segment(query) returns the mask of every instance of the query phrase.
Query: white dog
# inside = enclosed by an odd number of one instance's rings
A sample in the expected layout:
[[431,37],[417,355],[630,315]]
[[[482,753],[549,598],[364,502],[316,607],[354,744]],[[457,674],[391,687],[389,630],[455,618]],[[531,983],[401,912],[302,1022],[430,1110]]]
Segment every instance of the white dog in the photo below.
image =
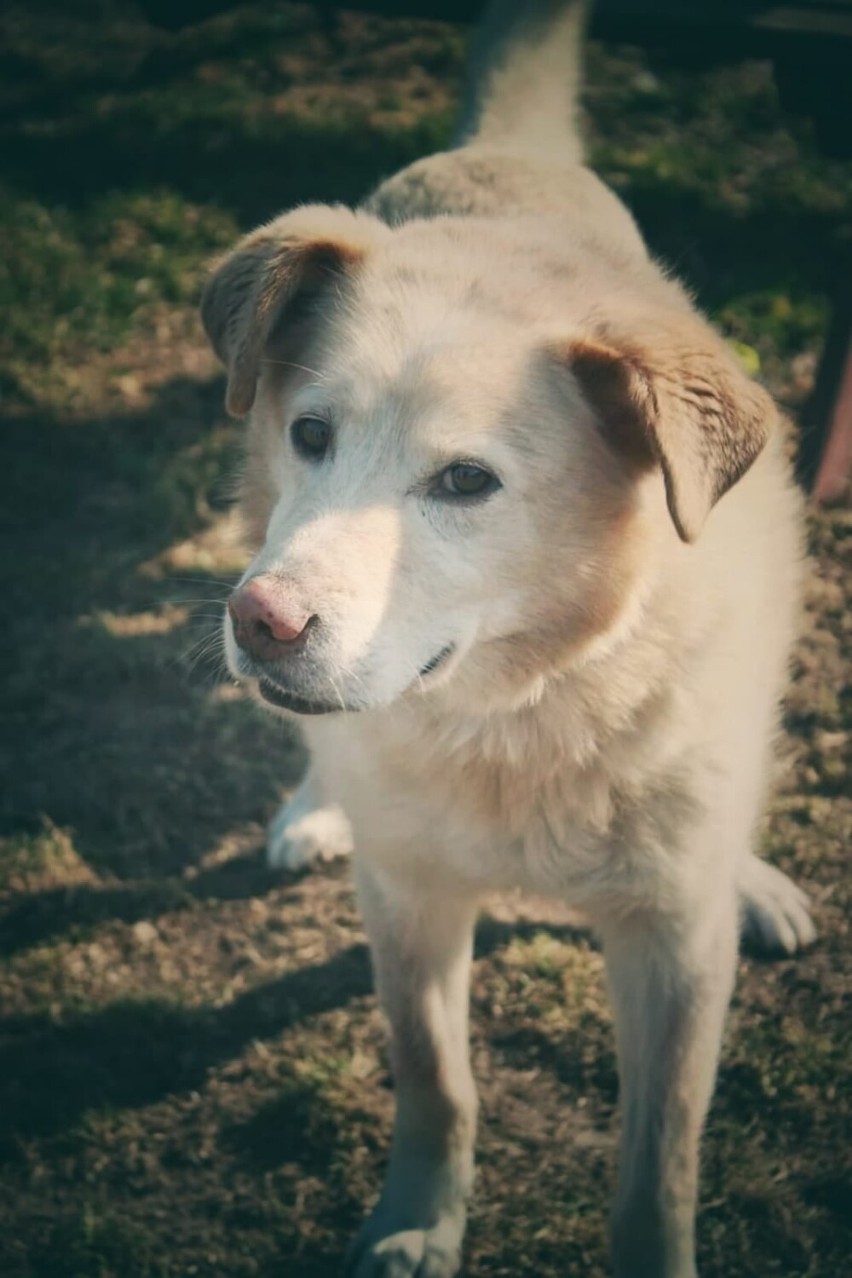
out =
[[620,1278],[692,1278],[698,1149],[735,968],[740,914],[762,940],[790,952],[813,935],[805,899],[782,874],[754,858],[752,845],[766,790],[778,703],[795,623],[801,555],[800,503],[790,479],[773,405],[647,251],[628,211],[583,164],[574,115],[583,5],[539,2],[492,5],[475,46],[471,86],[456,149],[421,161],[382,185],[362,209],[302,207],[251,233],[216,270],[203,297],[203,321],[228,371],[228,408],[250,418],[243,499],[258,551],[230,600],[225,625],[229,667],[263,703],[302,716],[313,759],[311,777],[272,829],[272,856],[286,865],[354,848],[358,894],[371,941],[379,994],[391,1024],[398,1109],[387,1184],[349,1259],[356,1278],[447,1278],[457,1272],[472,1171],[476,1102],[467,1049],[468,976],[476,908],[486,890],[521,885],[580,906],[601,934],[616,1018],[624,1128],[613,1227],[613,1264]]

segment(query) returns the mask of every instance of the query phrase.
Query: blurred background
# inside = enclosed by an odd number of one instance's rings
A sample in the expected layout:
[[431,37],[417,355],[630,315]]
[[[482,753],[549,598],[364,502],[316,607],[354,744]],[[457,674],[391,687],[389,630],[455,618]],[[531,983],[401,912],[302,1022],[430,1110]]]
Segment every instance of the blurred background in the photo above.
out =
[[[221,675],[216,619],[243,552],[229,502],[242,429],[223,415],[223,381],[198,325],[195,305],[210,260],[241,232],[296,201],[356,201],[385,174],[448,140],[469,30],[462,24],[339,11],[325,5],[43,0],[0,12],[0,507],[4,658],[0,716],[0,1271],[8,1278],[175,1278],[186,1275],[327,1278],[380,1182],[392,1099],[383,1039],[345,865],[296,879],[263,868],[263,825],[305,764],[297,738],[253,709]],[[804,959],[767,964],[744,958],[705,1149],[699,1261],[705,1278],[835,1278],[848,1268],[852,1198],[848,1133],[849,907],[850,509],[814,511],[806,622],[785,717],[778,794],[763,836],[765,853],[812,890],[822,941]],[[699,38],[649,53],[602,32],[589,49],[587,100],[591,159],[636,214],[654,250],[691,284],[701,304],[799,425],[805,420],[852,231],[852,170],[808,112],[785,111],[770,64]],[[479,933],[473,995],[473,1054],[483,1096],[480,1184],[470,1229],[467,1274],[546,1278],[606,1273],[605,1224],[615,1164],[617,1080],[599,956],[591,939],[552,907],[494,900]]]

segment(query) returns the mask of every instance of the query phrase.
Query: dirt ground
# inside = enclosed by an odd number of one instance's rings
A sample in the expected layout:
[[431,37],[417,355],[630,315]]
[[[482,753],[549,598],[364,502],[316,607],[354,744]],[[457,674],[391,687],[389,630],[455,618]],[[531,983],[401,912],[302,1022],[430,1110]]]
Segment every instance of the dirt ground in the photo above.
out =
[[[465,39],[455,28],[344,16],[332,27],[311,6],[249,4],[172,33],[150,23],[163,6],[75,0],[5,8],[0,16],[0,302],[1,591],[6,652],[0,728],[0,1272],[7,1278],[329,1278],[381,1181],[392,1099],[382,1030],[345,864],[296,878],[265,870],[262,827],[305,764],[297,738],[250,706],[220,672],[216,621],[241,553],[228,499],[241,430],[222,414],[223,382],[201,336],[193,307],[209,258],[243,229],[299,199],[357,199],[378,177],[446,139]],[[821,939],[805,957],[774,964],[743,957],[705,1148],[698,1235],[703,1278],[840,1278],[852,1252],[849,1107],[849,774],[852,517],[847,507],[813,517],[807,609],[786,711],[777,794],[763,836],[766,854],[810,889]],[[810,388],[839,250],[852,236],[852,168],[820,156],[804,123],[783,117],[765,66],[668,68],[627,49],[591,48],[588,98],[594,159],[635,210],[653,245],[691,283],[720,326],[795,418]],[[595,941],[550,906],[496,900],[481,922],[473,986],[473,1056],[483,1099],[479,1178],[465,1261],[469,1278],[598,1278],[606,1272],[605,1222],[618,1128],[616,1066]]]

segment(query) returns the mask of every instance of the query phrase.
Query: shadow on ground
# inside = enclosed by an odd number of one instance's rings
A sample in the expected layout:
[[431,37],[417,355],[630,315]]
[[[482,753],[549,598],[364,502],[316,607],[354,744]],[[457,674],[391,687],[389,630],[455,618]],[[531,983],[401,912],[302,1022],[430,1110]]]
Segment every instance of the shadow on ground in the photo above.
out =
[[[372,993],[372,983],[367,946],[355,943],[318,964],[307,964],[273,982],[255,987],[222,1008],[193,1009],[174,1003],[142,1000],[111,1004],[102,1010],[69,1016],[58,1023],[51,1015],[13,1016],[0,1019],[0,1147],[8,1158],[12,1140],[55,1133],[73,1125],[85,1110],[146,1106],[170,1094],[200,1087],[209,1069],[235,1057],[252,1041],[273,1037],[289,1027]],[[587,935],[570,926],[504,922],[485,917],[477,930],[476,959],[491,957],[512,941],[530,940],[544,931],[567,944]],[[535,1056],[546,1040],[543,1034],[534,1051],[527,1042],[496,1039],[497,1046],[517,1049],[521,1056]],[[552,1053],[542,1063],[564,1081],[570,1081]],[[110,916],[127,920],[123,902]],[[146,918],[156,915],[156,901],[150,901]]]
[[239,824],[260,818],[282,786],[293,783],[302,767],[302,753],[283,727],[267,723],[246,703],[219,701],[215,694],[221,667],[216,639],[227,582],[212,573],[147,573],[144,566],[175,542],[209,523],[210,502],[232,460],[234,434],[212,428],[221,393],[219,378],[204,384],[177,377],[157,390],[144,410],[79,422],[32,414],[0,424],[0,467],[13,480],[3,514],[4,531],[14,551],[3,558],[0,580],[8,622],[5,638],[10,675],[4,690],[2,769],[7,780],[0,803],[0,833],[33,833],[45,819],[73,832],[77,851],[93,869],[124,877],[173,872],[191,865]]

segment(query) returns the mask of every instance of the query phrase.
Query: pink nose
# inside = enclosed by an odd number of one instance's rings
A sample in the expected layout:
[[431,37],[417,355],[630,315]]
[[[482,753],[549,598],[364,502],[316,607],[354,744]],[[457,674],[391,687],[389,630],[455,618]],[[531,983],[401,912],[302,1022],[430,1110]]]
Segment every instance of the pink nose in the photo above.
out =
[[273,574],[263,574],[250,580],[231,594],[227,607],[233,623],[235,640],[240,648],[259,661],[274,661],[290,653],[304,640],[311,625],[316,619],[295,602],[286,584]]

